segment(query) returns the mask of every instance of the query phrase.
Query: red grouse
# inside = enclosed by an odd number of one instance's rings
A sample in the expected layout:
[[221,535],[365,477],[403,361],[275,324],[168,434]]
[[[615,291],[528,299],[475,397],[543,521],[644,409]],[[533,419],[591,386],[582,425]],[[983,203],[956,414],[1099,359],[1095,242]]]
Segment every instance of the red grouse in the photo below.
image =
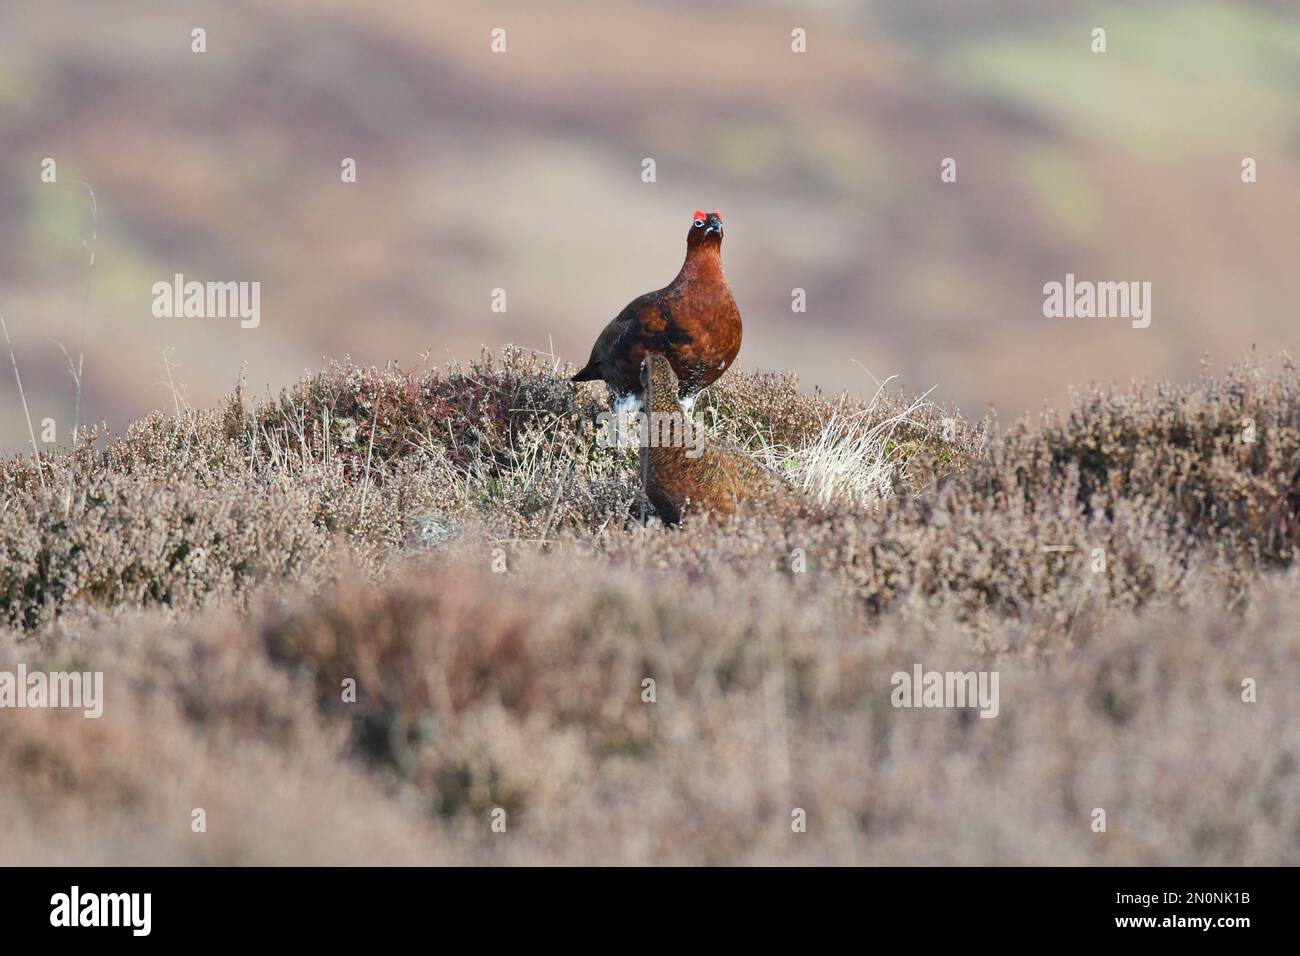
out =
[[698,392],[719,378],[739,353],[742,334],[741,318],[723,272],[721,258],[722,214],[696,210],[688,233],[686,257],[678,276],[665,288],[638,296],[607,325],[594,344],[588,363],[571,379],[576,382],[603,380],[612,391],[616,409],[642,407],[640,364],[648,353],[666,354],[679,381],[679,399],[688,412]]
[[640,450],[643,489],[658,515],[667,524],[677,524],[687,512],[703,512],[718,516],[728,516],[743,508],[771,512],[801,507],[799,496],[776,474],[735,445],[718,442],[705,435],[700,424],[691,422],[678,405],[678,383],[666,357],[652,353],[642,363],[641,374],[650,426]]

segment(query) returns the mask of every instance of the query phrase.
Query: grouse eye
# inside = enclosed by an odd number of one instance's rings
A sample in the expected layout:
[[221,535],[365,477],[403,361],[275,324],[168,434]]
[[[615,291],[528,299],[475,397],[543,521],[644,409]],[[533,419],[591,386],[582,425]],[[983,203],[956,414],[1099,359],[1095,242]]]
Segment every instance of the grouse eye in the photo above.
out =
[[702,227],[705,223],[703,219],[694,219],[694,227]]

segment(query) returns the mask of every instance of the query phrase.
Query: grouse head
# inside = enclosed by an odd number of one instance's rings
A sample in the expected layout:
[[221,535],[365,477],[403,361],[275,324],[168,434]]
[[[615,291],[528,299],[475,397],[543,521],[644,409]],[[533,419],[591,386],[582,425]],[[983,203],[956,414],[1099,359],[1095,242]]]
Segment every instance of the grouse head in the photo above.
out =
[[641,384],[645,394],[645,406],[648,411],[669,412],[680,412],[678,401],[678,378],[667,357],[659,353],[648,353],[643,360],[640,369]]
[[716,210],[710,214],[698,209],[693,214],[692,224],[688,236],[688,247],[702,246],[707,244],[720,245],[723,234],[723,222],[721,212]]

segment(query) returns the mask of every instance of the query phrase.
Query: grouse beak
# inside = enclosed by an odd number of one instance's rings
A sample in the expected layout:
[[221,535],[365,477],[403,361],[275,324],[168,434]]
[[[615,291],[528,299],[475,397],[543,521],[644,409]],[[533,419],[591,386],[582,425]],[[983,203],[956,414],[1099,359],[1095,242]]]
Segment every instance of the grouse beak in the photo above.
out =
[[721,237],[723,234],[723,227],[722,220],[715,214],[711,214],[707,217],[706,224],[705,235],[716,232]]

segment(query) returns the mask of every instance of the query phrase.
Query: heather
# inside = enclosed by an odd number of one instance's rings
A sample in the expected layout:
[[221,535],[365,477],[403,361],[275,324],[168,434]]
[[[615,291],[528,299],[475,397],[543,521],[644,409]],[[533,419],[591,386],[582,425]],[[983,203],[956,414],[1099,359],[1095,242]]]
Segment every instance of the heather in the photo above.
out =
[[[607,407],[602,386],[574,386],[552,358],[507,349],[460,367],[367,368],[336,362],[277,395],[251,396],[241,382],[220,408],[152,415],[70,452],[5,462],[0,527],[0,666],[104,670],[108,701],[98,722],[55,711],[0,711],[0,860],[122,862],[1156,863],[1295,864],[1300,825],[1297,599],[1294,554],[1300,531],[1300,376],[1289,359],[1245,363],[1188,383],[1078,388],[1069,408],[1006,424],[977,420],[889,388],[860,397],[802,392],[792,375],[731,371],[696,406],[712,430],[816,490],[800,510],[667,528],[642,516],[634,453],[600,447],[594,420]],[[893,708],[889,675],[919,662],[930,669],[999,671],[1001,713]],[[207,809],[208,833],[189,832],[190,809]],[[791,809],[807,811],[807,833],[791,832]],[[1107,809],[1108,832],[1089,828],[1096,807]],[[495,809],[507,812],[506,834],[489,829]],[[1244,679],[1258,683],[1258,701],[1242,702]]]

